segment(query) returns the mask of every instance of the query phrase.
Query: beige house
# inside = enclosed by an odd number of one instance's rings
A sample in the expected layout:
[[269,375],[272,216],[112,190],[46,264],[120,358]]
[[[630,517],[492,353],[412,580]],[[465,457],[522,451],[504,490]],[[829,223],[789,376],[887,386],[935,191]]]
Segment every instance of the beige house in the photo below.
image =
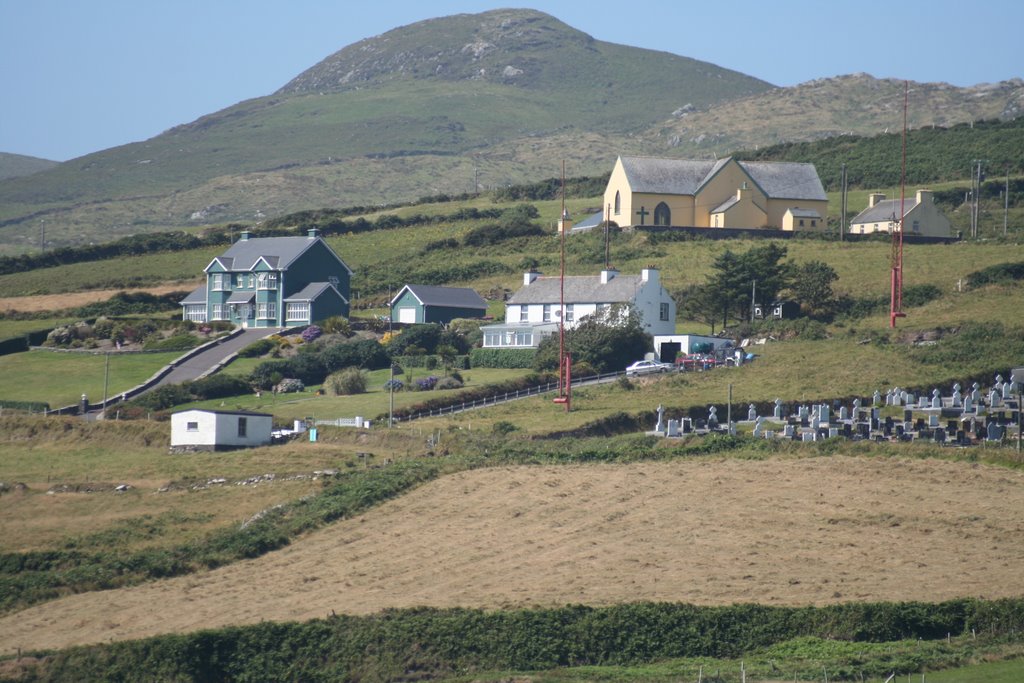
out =
[[806,163],[740,161],[730,157],[719,160],[685,160],[645,157],[618,157],[603,198],[608,218],[621,227],[654,226],[674,226],[720,228],[771,228],[789,230],[825,230],[828,200],[814,166]]
[[[951,223],[935,205],[931,190],[917,190],[914,198],[908,198],[903,202],[905,234],[941,237],[954,237]],[[899,222],[901,199],[885,200],[885,194],[869,194],[869,205],[852,220],[850,226],[850,234],[867,234],[877,232],[886,232],[892,234]]]

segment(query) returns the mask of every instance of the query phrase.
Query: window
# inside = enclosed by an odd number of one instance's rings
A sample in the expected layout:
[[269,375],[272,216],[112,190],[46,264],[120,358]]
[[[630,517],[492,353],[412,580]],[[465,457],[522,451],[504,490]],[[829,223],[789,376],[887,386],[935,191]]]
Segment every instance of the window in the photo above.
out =
[[805,223],[804,224],[804,219],[800,219],[799,221],[799,225],[800,227],[804,227]]
[[216,303],[212,305],[212,311],[211,320],[226,320],[226,315],[225,308],[223,304]]
[[813,219],[811,221],[811,227],[816,227],[816,221],[817,220]]
[[257,275],[257,288],[263,290],[275,290],[277,287],[277,273],[268,273],[262,272]]
[[528,322],[529,319],[528,314],[528,307],[522,304],[519,311],[519,322]]
[[240,288],[244,287],[244,275],[240,273],[236,275],[236,288]]
[[248,288],[251,288],[250,289],[255,287],[255,277],[253,274],[249,274],[248,279]]
[[543,314],[542,318],[543,322],[551,322],[552,318],[551,319],[552,312],[550,304],[543,304]]
[[257,303],[257,318],[262,319],[272,319],[276,318],[276,302]]
[[191,432],[198,432],[198,422],[191,421],[186,423],[186,431]]
[[621,211],[621,199],[620,192],[616,191],[614,202],[614,215],[620,215]]
[[660,305],[659,319],[662,321],[669,321],[669,317],[670,307],[667,302],[661,302]]
[[238,417],[238,437],[247,437],[247,418],[243,417]]
[[189,304],[184,306],[184,319],[194,322],[206,322],[206,306],[201,304]]
[[213,291],[230,291],[230,276],[222,273],[214,273],[212,276],[212,287]]
[[661,202],[655,207],[654,214],[654,225],[659,226],[671,226],[671,211],[665,202]]
[[572,322],[574,319],[574,304],[566,304],[565,309],[565,322]]
[[919,233],[920,231],[920,224],[918,220],[914,220],[912,224],[912,229],[914,233]]
[[291,321],[305,321],[309,319],[309,304],[306,302],[301,302],[297,303],[286,303],[286,320]]

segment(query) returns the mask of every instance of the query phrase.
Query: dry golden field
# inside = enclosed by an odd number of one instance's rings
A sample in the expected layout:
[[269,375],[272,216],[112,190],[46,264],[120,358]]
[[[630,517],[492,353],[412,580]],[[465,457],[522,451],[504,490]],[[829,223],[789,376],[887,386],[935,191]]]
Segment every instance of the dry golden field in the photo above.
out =
[[439,479],[356,518],[339,522],[266,556],[203,573],[117,590],[71,596],[0,617],[0,653],[49,648],[272,620],[303,620],[335,613],[365,614],[384,609],[418,606],[503,608],[581,603],[603,605],[637,601],[675,601],[706,605],[754,602],[769,605],[815,605],[851,601],[943,600],[961,596],[992,598],[1021,595],[1019,572],[1024,563],[1024,472],[994,466],[930,459],[825,456],[760,460],[708,459],[622,465],[503,467],[462,472]]

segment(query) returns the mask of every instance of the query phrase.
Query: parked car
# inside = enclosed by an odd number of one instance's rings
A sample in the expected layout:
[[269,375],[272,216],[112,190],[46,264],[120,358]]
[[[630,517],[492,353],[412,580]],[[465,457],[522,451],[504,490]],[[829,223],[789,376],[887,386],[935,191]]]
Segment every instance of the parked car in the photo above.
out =
[[634,363],[627,367],[625,371],[627,376],[633,376],[656,373],[665,373],[673,370],[673,365],[668,363],[664,363],[652,360],[642,360]]

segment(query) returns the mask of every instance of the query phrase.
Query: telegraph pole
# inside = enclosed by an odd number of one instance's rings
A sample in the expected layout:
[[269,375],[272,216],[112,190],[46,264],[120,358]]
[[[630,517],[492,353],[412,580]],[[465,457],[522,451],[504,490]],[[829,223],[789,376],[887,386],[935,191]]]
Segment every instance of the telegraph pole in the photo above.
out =
[[843,162],[841,169],[841,206],[840,229],[840,241],[844,240],[847,215],[847,173],[846,164]]
[[1006,181],[1004,195],[1004,217],[1003,236],[1007,236],[1008,216],[1009,192],[1009,166],[1007,166],[1006,177]]

